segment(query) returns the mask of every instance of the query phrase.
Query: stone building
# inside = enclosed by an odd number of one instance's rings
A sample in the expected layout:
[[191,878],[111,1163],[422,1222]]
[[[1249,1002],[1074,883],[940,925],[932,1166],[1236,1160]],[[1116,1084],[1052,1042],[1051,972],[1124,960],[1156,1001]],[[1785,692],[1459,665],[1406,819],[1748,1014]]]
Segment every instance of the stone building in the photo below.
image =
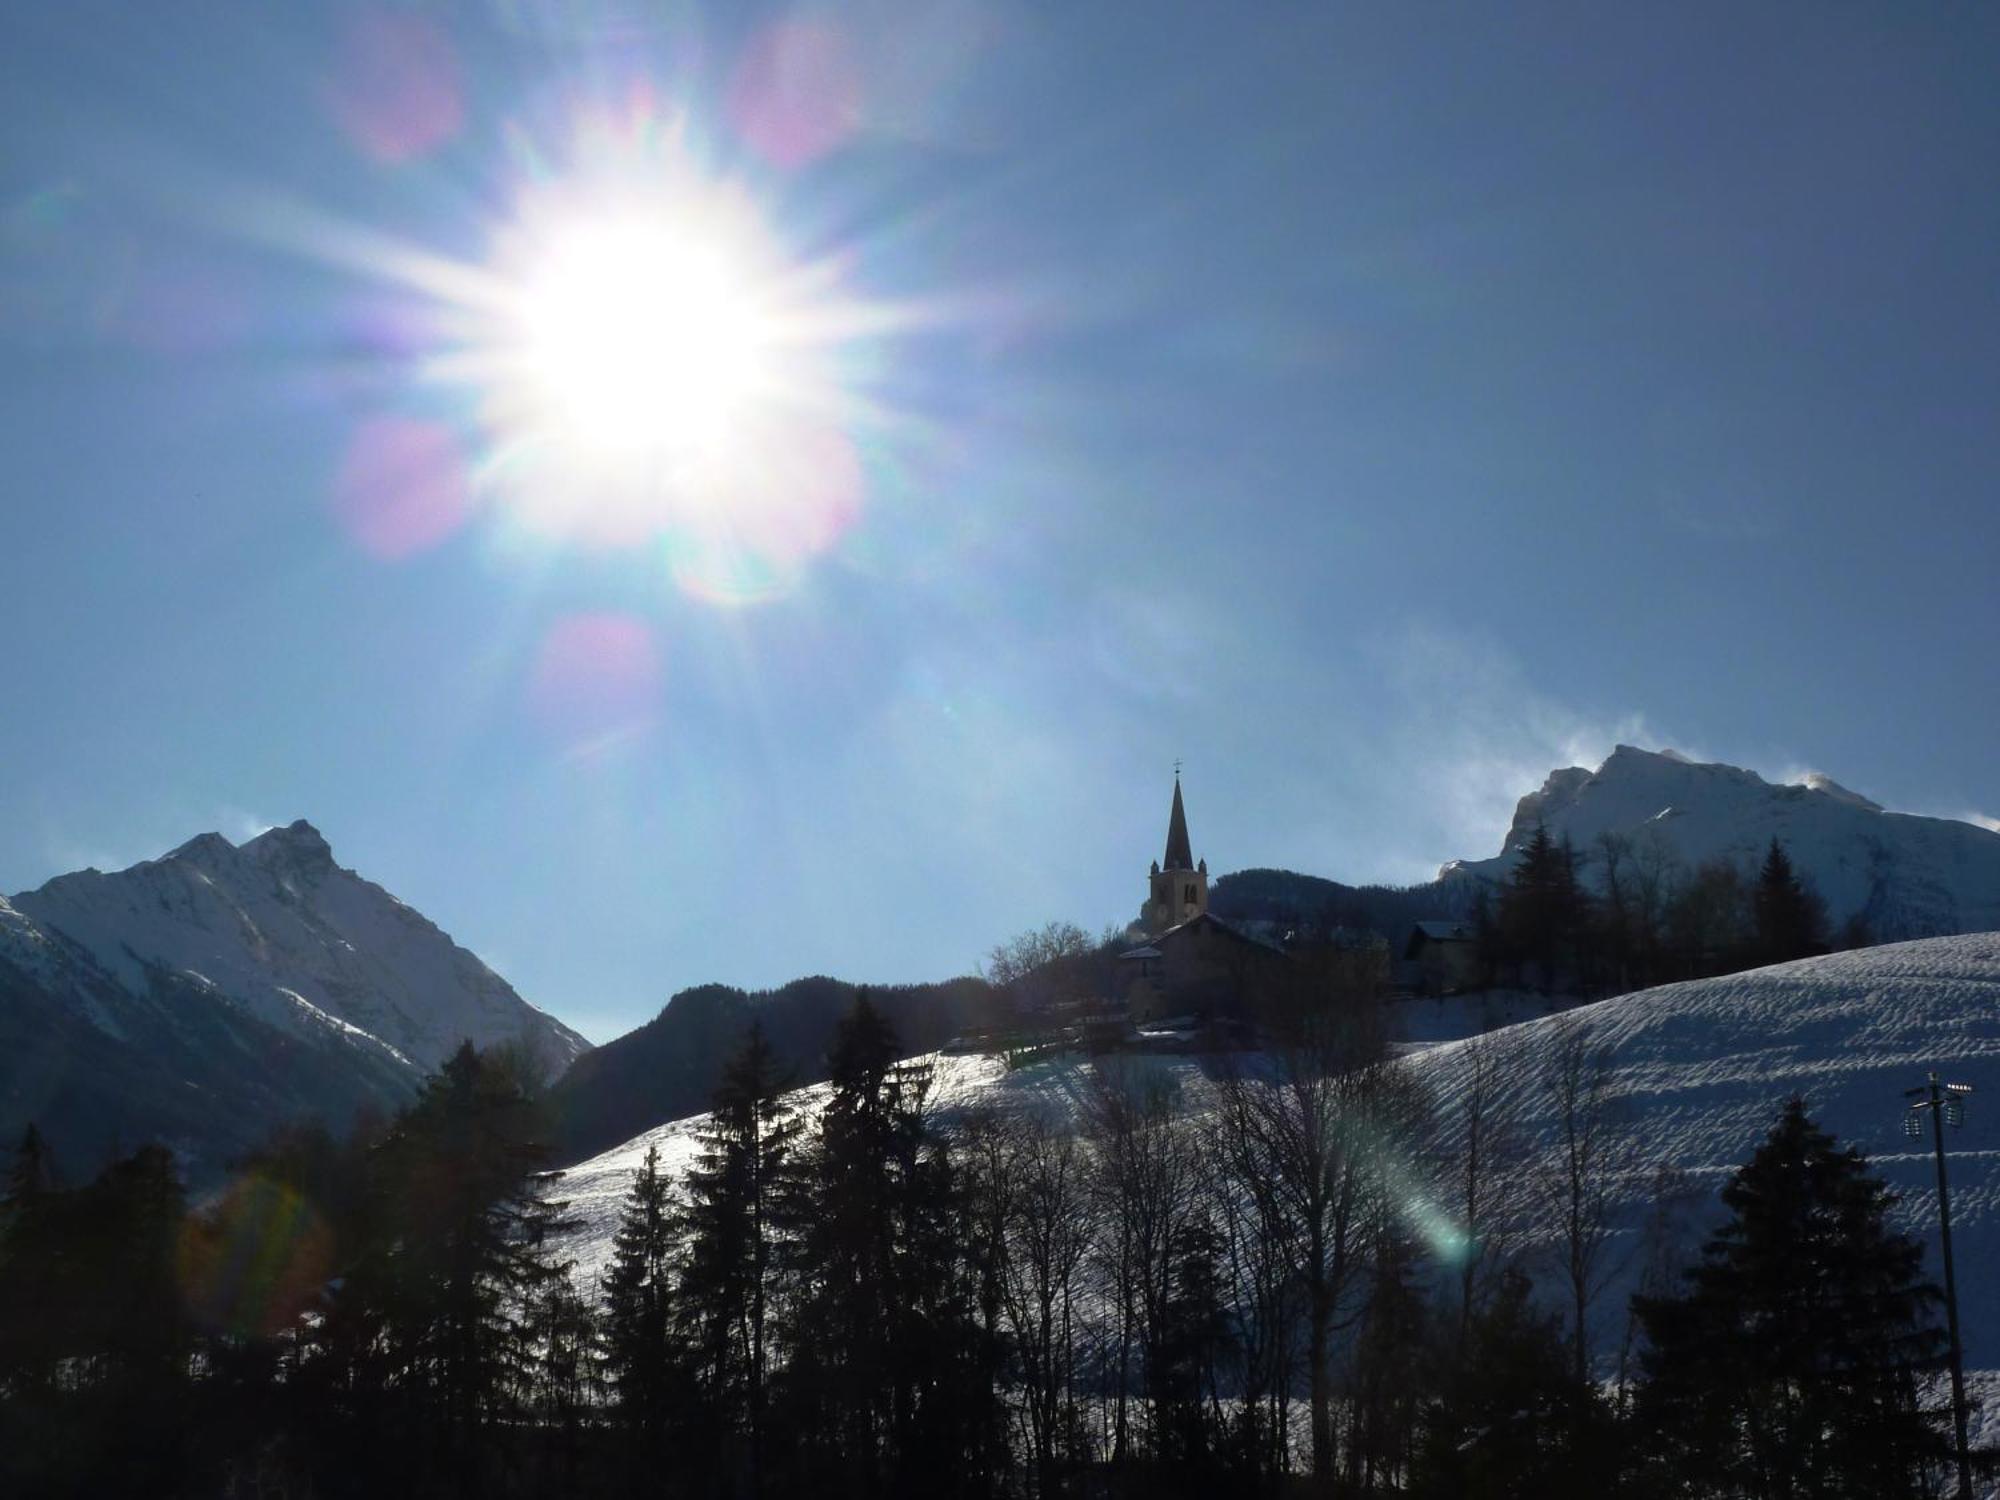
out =
[[1142,1024],[1187,1016],[1209,1022],[1243,1015],[1248,997],[1269,986],[1290,961],[1279,946],[1209,914],[1207,862],[1194,859],[1178,771],[1175,778],[1164,859],[1153,864],[1149,877],[1149,892],[1139,925],[1148,940],[1120,954],[1115,981],[1116,995],[1133,1021]]

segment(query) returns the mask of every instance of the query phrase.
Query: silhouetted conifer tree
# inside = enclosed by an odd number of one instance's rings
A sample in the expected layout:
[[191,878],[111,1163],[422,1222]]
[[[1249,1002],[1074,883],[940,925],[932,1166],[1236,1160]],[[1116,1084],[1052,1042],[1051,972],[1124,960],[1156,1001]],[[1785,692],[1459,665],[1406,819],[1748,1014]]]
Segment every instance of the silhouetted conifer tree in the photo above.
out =
[[1408,1493],[1426,1500],[1594,1500],[1620,1492],[1616,1425],[1611,1411],[1593,1383],[1579,1379],[1558,1318],[1537,1314],[1528,1277],[1511,1267],[1501,1274],[1495,1295],[1476,1312],[1462,1359],[1447,1362],[1445,1375],[1424,1409]]
[[613,1243],[613,1259],[603,1285],[605,1307],[602,1361],[617,1417],[631,1439],[628,1449],[635,1476],[656,1472],[666,1454],[668,1434],[685,1425],[695,1397],[688,1365],[674,1325],[674,1282],[685,1229],[668,1178],[660,1173],[658,1145],[651,1145],[626,1197]]
[[726,1067],[699,1137],[701,1151],[687,1178],[687,1261],[675,1312],[691,1355],[708,1448],[717,1478],[759,1494],[765,1486],[765,1445],[773,1346],[772,1305],[780,1244],[796,1211],[796,1150],[800,1124],[784,1096],[788,1083],[760,1026],[753,1025],[741,1048]]
[[1795,1097],[1754,1155],[1722,1191],[1731,1218],[1710,1238],[1682,1297],[1637,1299],[1635,1307],[1648,1341],[1635,1410],[1655,1470],[1685,1493],[1778,1496],[1873,1497],[1917,1494],[1949,1453],[1939,1414],[1922,1409],[1918,1381],[1936,1369],[1943,1340],[1934,1322],[1940,1293],[1921,1278],[1922,1246],[1886,1226],[1892,1197],[1853,1148],[1843,1150],[1809,1119]]
[[1574,963],[1590,914],[1590,901],[1579,880],[1576,855],[1567,838],[1559,845],[1539,823],[1501,891],[1497,920],[1504,949],[1518,965],[1533,965],[1542,989],[1556,988],[1564,965]]
[[1825,951],[1825,917],[1819,901],[1802,883],[1781,843],[1773,837],[1751,897],[1758,957],[1765,963],[1777,963]]
[[60,1349],[56,1322],[68,1291],[62,1284],[59,1203],[51,1154],[36,1125],[28,1124],[7,1175],[4,1197],[0,1197],[0,1395],[21,1401],[46,1391],[52,1382]]
[[895,1032],[863,993],[841,1025],[829,1060],[830,1090],[808,1166],[808,1210],[792,1260],[797,1293],[787,1385],[787,1415],[802,1444],[803,1474],[821,1494],[978,1494],[989,1479],[982,1466],[991,1429],[992,1372],[983,1367],[978,1303],[980,1278],[962,1243],[959,1192],[948,1153],[925,1125],[929,1070],[902,1066]]
[[381,1366],[374,1374],[395,1398],[405,1437],[432,1466],[431,1479],[469,1495],[480,1490],[534,1381],[537,1352],[530,1325],[533,1304],[560,1271],[550,1260],[548,1241],[563,1226],[563,1205],[547,1197],[545,1124],[520,1061],[506,1055],[481,1055],[467,1042],[430,1079],[375,1152],[376,1237],[345,1290],[377,1332],[369,1341]]

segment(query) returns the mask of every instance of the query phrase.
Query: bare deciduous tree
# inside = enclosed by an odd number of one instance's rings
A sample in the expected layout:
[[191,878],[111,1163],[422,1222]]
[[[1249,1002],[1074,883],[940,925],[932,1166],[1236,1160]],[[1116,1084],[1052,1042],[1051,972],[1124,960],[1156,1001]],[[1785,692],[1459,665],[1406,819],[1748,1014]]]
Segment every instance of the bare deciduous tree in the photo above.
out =
[[1485,1289],[1505,1265],[1522,1209],[1522,1143],[1501,1087],[1514,1060],[1505,1044],[1487,1035],[1468,1041],[1462,1053],[1463,1079],[1450,1117],[1438,1123],[1453,1136],[1440,1156],[1447,1163],[1461,1243],[1458,1252],[1458,1347],[1462,1358]]
[[1194,1127],[1180,1110],[1170,1081],[1120,1058],[1101,1061],[1085,1109],[1094,1155],[1098,1256],[1111,1292],[1115,1325],[1111,1340],[1113,1374],[1111,1451],[1114,1463],[1127,1461],[1135,1452],[1130,1396],[1142,1395],[1150,1433],[1162,1337],[1175,1287],[1175,1257],[1201,1209],[1202,1169]]
[[1075,923],[1054,920],[1038,928],[1023,932],[991,949],[983,974],[994,985],[1012,990],[1031,1009],[1069,999],[1088,981],[1092,960],[1100,945]]
[[1366,1256],[1370,1193],[1379,1186],[1385,1138],[1382,1127],[1394,1090],[1380,1008],[1351,992],[1354,975],[1342,964],[1303,969],[1283,991],[1269,996],[1261,1019],[1269,1044],[1259,1063],[1229,1070],[1220,1082],[1217,1118],[1248,1191],[1259,1201],[1261,1225],[1286,1259],[1301,1300],[1312,1472],[1321,1477],[1334,1473],[1334,1337],[1356,1313],[1352,1304]]
[[1552,1257],[1569,1301],[1575,1378],[1587,1380],[1590,1362],[1589,1319],[1591,1308],[1618,1267],[1608,1252],[1615,1230],[1614,1193],[1633,1163],[1633,1141],[1625,1126],[1608,1050],[1594,1042],[1589,1024],[1572,1021],[1564,1025],[1544,1065],[1542,1082],[1554,1117],[1554,1156],[1539,1178],[1539,1197],[1544,1219],[1556,1228]]

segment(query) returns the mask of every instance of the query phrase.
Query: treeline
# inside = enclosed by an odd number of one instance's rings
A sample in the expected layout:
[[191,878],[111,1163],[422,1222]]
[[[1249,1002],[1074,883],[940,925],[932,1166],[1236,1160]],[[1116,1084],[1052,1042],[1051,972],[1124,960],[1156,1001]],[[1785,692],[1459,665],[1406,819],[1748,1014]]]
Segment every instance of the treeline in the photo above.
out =
[[[64,1190],[32,1135],[9,1178],[0,1233],[0,1463],[11,1494],[1106,1496],[1235,1494],[1377,1496],[1918,1496],[1939,1493],[1947,1453],[1932,1388],[1941,1343],[1917,1245],[1886,1228],[1884,1188],[1792,1105],[1723,1195],[1728,1218],[1689,1269],[1673,1252],[1676,1188],[1662,1184],[1640,1299],[1617,1311],[1599,1305],[1628,1252],[1611,1204],[1643,1160],[1586,1030],[1531,1059],[1480,1042],[1447,1101],[1431,1099],[1386,1054],[1368,1008],[1320,993],[1265,1016],[1271,1047],[1175,1092],[1170,1073],[1107,1057],[1078,1074],[1076,1107],[941,1110],[933,1078],[864,995],[841,1021],[814,1113],[804,1114],[768,1041],[753,1029],[729,1065],[684,1172],[648,1153],[625,1198],[608,1265],[585,1277],[561,1250],[571,1224],[524,1069],[464,1048],[372,1143],[344,1145],[307,1130],[272,1143],[217,1203],[189,1212],[162,1151],[145,1151],[83,1187]],[[1505,1088],[1532,1072],[1556,1148],[1527,1138]],[[1630,1330],[1615,1372],[1592,1361],[1613,1318]]]
[[1437,880],[1407,887],[1374,885],[1352,886],[1324,878],[1282,870],[1255,868],[1221,875],[1210,886],[1209,911],[1224,920],[1266,922],[1314,941],[1342,930],[1373,931],[1397,940],[1418,920],[1469,917],[1476,890],[1474,882]]
[[1754,878],[1726,859],[1711,860],[1689,870],[1658,842],[1607,832],[1582,851],[1539,826],[1497,894],[1481,889],[1472,910],[1481,982],[1580,993],[1617,993],[1661,983],[1714,976],[1844,948],[1866,947],[1874,939],[1858,917],[1831,932],[1824,904],[1774,837]]
[[[579,1160],[626,1141],[663,1119],[681,1118],[704,1110],[729,1058],[739,1049],[753,1024],[759,1027],[779,1060],[801,1084],[821,1081],[835,1030],[863,987],[822,975],[795,980],[774,990],[749,992],[716,983],[677,992],[653,1020],[578,1058],[550,1090],[557,1152],[562,1160]],[[935,1050],[965,1031],[994,1025],[1012,1013],[1008,1001],[984,980],[969,977],[935,983],[871,987],[871,1002],[890,1020],[913,1053]]]

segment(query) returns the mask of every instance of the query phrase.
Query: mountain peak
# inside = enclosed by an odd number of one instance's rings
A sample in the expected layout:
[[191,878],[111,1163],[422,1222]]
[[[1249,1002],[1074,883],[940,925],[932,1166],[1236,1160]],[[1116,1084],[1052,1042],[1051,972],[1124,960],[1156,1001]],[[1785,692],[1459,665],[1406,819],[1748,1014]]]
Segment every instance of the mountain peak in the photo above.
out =
[[1879,804],[1866,797],[1847,788],[1820,772],[1810,770],[1800,779],[1800,784],[1811,790],[1848,804],[1873,812],[1881,812],[1885,809]]
[[219,833],[211,831],[197,835],[171,851],[165,858],[171,860],[181,860],[209,870],[235,859],[239,851],[229,840]]
[[300,818],[285,826],[272,828],[245,843],[238,852],[265,867],[281,863],[306,870],[323,870],[333,868],[332,849],[324,837],[308,820]]
[[1661,867],[1678,869],[1680,879],[1718,861],[1752,879],[1773,839],[1784,845],[1801,874],[1812,878],[1835,924],[1857,916],[1876,937],[1902,938],[2000,928],[2000,836],[1965,822],[1913,815],[1885,816],[1884,808],[1818,772],[1806,773],[1791,783],[1769,781],[1753,770],[1620,744],[1593,773],[1574,766],[1552,771],[1539,789],[1522,796],[1499,855],[1491,859],[1451,862],[1440,874],[1504,881],[1539,827],[1575,846],[1591,879],[1602,879],[1605,837]]

